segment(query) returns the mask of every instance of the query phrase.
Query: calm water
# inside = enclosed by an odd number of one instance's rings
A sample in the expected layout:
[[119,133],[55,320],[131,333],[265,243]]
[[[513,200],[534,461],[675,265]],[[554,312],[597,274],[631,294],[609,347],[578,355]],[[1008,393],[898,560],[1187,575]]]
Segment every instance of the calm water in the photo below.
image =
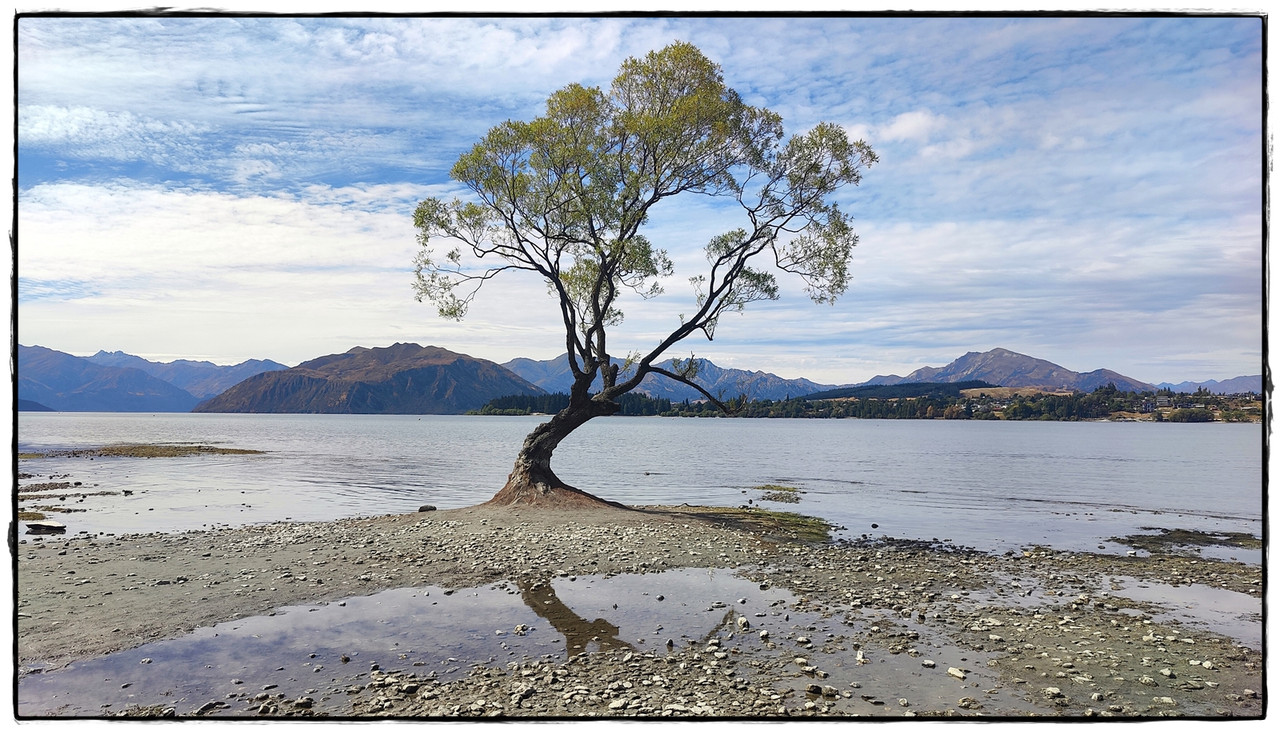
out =
[[[1108,539],[1153,527],[1262,533],[1263,431],[1259,424],[1187,424],[829,420],[740,420],[613,417],[589,422],[558,450],[554,466],[565,481],[609,499],[635,504],[758,505],[822,516],[847,529],[836,535],[939,539],[987,550],[1004,550],[1036,544],[1072,549],[1124,551]],[[450,509],[482,502],[501,486],[524,437],[543,417],[20,413],[19,451],[89,447],[122,442],[198,442],[266,451],[263,455],[151,459],[69,458],[22,460],[23,473],[85,483],[77,491],[129,490],[133,493],[30,501],[85,510],[49,515],[67,525],[70,533],[175,531],[280,520],[306,521],[413,511],[424,503]],[[800,504],[760,503],[757,485],[784,484],[802,489]],[[1215,555],[1258,562],[1261,552],[1219,551]]]

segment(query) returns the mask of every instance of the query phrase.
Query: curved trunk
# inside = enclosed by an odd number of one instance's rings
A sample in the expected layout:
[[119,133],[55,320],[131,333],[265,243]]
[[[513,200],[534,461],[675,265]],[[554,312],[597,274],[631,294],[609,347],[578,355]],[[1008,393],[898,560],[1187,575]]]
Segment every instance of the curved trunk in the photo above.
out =
[[508,506],[524,505],[537,506],[591,507],[626,507],[619,504],[598,498],[564,483],[553,472],[550,463],[555,448],[578,427],[595,417],[615,414],[619,407],[612,402],[587,399],[573,403],[533,430],[526,438],[505,486],[486,504]]

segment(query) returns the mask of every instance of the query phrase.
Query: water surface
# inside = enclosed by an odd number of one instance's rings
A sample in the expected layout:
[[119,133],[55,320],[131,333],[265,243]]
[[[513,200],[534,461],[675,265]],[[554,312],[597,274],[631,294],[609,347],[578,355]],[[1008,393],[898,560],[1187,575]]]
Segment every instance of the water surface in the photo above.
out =
[[[1110,539],[1158,527],[1262,535],[1262,426],[1258,424],[1202,424],[845,420],[768,420],[611,417],[586,424],[559,448],[553,466],[564,480],[602,497],[630,504],[756,505],[825,517],[844,529],[836,535],[944,540],[997,552],[1037,544],[1073,550],[1126,551]],[[524,436],[545,417],[22,413],[18,416],[20,452],[97,446],[122,442],[195,442],[261,450],[266,454],[145,459],[73,458],[23,460],[18,468],[40,482],[55,474],[85,484],[78,491],[130,491],[134,494],[71,498],[60,505],[84,511],[52,515],[73,533],[177,531],[213,526],[288,520],[307,521],[415,511],[423,503],[451,509],[483,502],[503,484]],[[759,485],[785,484],[801,490],[799,504],[762,503]],[[1216,556],[1258,562],[1261,551],[1226,550]]]

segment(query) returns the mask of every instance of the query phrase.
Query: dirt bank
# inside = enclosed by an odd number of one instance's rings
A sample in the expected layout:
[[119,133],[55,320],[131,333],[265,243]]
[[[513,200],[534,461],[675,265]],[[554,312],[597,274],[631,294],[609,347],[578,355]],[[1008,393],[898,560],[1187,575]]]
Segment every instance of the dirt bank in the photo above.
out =
[[[652,573],[688,567],[730,570],[760,586],[787,589],[790,603],[751,616],[726,614],[725,624],[704,638],[663,647],[615,647],[574,655],[476,663],[466,671],[438,677],[428,671],[371,669],[356,682],[314,689],[314,696],[287,698],[266,691],[211,694],[198,709],[159,705],[101,712],[166,715],[477,715],[562,717],[583,715],[756,716],[793,715],[1187,716],[1260,715],[1263,707],[1260,648],[1164,614],[1160,608],[1115,592],[1127,580],[1168,588],[1195,585],[1252,595],[1261,611],[1261,569],[1254,566],[1174,555],[1116,557],[1035,549],[998,556],[903,542],[816,544],[793,540],[801,526],[695,509],[597,510],[563,513],[505,508],[471,508],[319,523],[279,524],[177,534],[79,537],[20,537],[17,555],[19,671],[24,675],[182,635],[194,629],[299,604],[333,602],[400,586],[476,587],[508,581],[526,588],[545,585],[559,577]],[[760,635],[762,621],[776,630]]]

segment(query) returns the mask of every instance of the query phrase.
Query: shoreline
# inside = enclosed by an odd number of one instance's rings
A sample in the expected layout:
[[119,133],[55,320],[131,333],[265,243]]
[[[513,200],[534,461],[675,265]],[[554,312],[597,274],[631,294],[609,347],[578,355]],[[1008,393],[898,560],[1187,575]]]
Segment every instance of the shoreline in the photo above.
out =
[[[728,572],[760,585],[787,589],[795,610],[861,627],[856,637],[838,632],[799,643],[777,632],[768,642],[729,624],[719,635],[724,651],[678,646],[646,652],[607,649],[537,661],[537,670],[485,664],[449,678],[431,678],[411,668],[370,670],[364,682],[317,690],[322,699],[307,703],[250,693],[244,700],[209,689],[208,701],[222,706],[134,708],[145,715],[305,715],[358,716],[483,715],[555,717],[585,715],[799,715],[1164,716],[1261,715],[1263,702],[1261,650],[1163,613],[1157,603],[1126,598],[1117,590],[1129,578],[1161,592],[1195,585],[1255,597],[1261,614],[1261,566],[1182,555],[1114,556],[1033,548],[999,555],[908,541],[810,543],[796,539],[793,526],[749,524],[721,509],[650,507],[626,510],[559,511],[479,507],[311,523],[279,523],[172,534],[21,537],[16,549],[18,678],[55,674],[59,668],[245,617],[266,616],[290,606],[326,604],[397,588],[435,586],[453,590],[511,584],[529,586],[596,576],[655,575],[678,568]],[[598,692],[566,698],[516,689],[531,676],[581,677],[580,686],[597,689],[591,678],[631,683],[638,662],[659,663],[674,680],[651,700]],[[815,673],[857,673],[853,645],[893,672],[907,706],[876,704],[847,683],[831,692]],[[992,687],[940,698],[950,682],[959,693],[967,682],[912,655],[911,635],[932,637],[938,649],[988,657],[981,666],[955,671]],[[719,678],[709,660],[742,668],[719,693],[739,707],[684,703],[702,680]],[[799,652],[834,662],[833,668],[808,674],[792,662]],[[381,693],[390,683],[414,692]],[[99,711],[104,716],[124,712],[119,706]]]

